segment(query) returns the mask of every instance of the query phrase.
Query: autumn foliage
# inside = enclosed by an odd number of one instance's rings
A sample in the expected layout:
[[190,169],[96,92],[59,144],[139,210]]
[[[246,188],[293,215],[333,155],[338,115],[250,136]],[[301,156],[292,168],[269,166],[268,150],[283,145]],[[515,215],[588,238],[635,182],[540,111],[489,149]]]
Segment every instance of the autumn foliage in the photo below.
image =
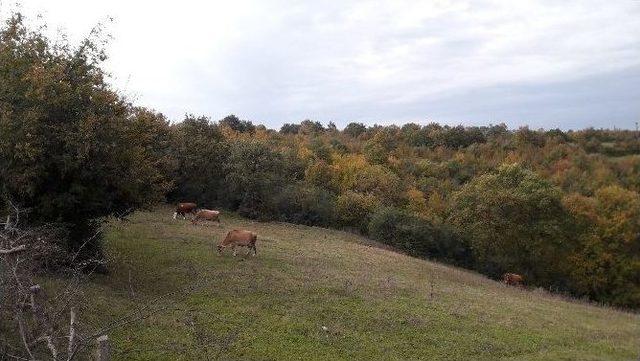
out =
[[416,256],[432,258],[468,267],[498,279],[502,272],[521,273],[528,284],[622,306],[640,307],[640,141],[633,131],[588,129],[580,131],[509,129],[504,125],[474,127],[439,125],[368,126],[352,122],[343,129],[309,120],[285,124],[279,132],[231,115],[217,122],[203,116],[186,116],[182,121],[170,123],[162,114],[133,105],[109,87],[100,65],[105,56],[91,41],[74,48],[52,44],[39,33],[27,30],[18,15],[3,26],[0,36],[0,192],[6,207],[9,201],[30,209],[29,222],[58,222],[68,225],[70,249],[103,217],[161,201],[194,201],[204,207],[226,209],[260,220],[277,220],[338,228],[362,233]]

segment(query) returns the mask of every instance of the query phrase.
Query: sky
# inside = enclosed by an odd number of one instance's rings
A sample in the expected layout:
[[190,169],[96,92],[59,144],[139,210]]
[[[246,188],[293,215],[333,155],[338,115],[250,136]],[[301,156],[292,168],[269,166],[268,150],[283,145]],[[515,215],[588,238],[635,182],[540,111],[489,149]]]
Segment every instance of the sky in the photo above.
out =
[[[105,66],[111,75],[111,84],[138,104],[158,110],[174,121],[180,121],[186,113],[210,116],[214,121],[230,114],[273,128],[307,119],[343,126],[353,121],[369,124],[431,123],[481,125],[504,123],[511,127],[575,129],[593,127],[633,129],[640,118],[640,0],[518,1],[475,0],[471,1],[352,1],[235,0],[231,1],[138,1],[22,0],[19,9],[32,20],[40,14],[54,39],[62,32],[76,43],[101,21],[112,38],[107,48],[109,56]],[[5,18],[17,5],[0,0],[0,17]]]

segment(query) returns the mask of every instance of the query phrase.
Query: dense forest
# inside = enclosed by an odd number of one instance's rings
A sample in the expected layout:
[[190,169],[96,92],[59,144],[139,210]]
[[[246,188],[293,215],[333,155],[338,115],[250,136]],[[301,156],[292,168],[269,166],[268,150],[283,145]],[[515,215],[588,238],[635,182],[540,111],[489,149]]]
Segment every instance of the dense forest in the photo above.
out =
[[640,307],[640,141],[638,133],[629,130],[587,129],[578,131],[509,129],[503,124],[478,127],[441,125],[436,123],[372,126],[351,122],[344,129],[310,120],[285,124],[278,131],[231,115],[216,122],[205,116],[190,115],[173,122],[157,111],[136,106],[111,86],[102,65],[106,57],[99,30],[77,46],[49,40],[40,29],[29,29],[17,13],[0,29],[0,176],[1,214],[9,214],[14,207],[25,211],[22,221],[30,224],[57,223],[66,231],[61,247],[90,256],[100,253],[100,238],[93,236],[104,217],[126,213],[161,202],[194,201],[203,207],[230,210],[258,220],[274,220],[351,230],[408,253],[469,268],[495,278],[507,271],[524,275],[527,284],[619,306]]

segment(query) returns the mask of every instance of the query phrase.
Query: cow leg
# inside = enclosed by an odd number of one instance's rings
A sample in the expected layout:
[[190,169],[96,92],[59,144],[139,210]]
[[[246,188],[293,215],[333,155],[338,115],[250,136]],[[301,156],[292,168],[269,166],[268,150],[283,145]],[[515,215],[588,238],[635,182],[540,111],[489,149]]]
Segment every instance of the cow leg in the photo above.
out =
[[173,216],[173,220],[176,220],[177,216],[177,212],[174,212]]
[[233,247],[232,245],[233,256],[235,257],[237,253],[235,244]]
[[252,246],[253,252],[253,256],[256,256],[257,254],[257,250],[255,244]]

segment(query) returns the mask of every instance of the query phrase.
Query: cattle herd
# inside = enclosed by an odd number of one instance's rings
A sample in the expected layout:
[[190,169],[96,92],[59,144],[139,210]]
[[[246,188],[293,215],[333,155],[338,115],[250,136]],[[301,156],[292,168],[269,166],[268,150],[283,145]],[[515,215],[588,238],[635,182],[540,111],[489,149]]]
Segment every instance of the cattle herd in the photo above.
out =
[[[245,230],[237,230],[233,230],[228,232],[225,238],[220,241],[217,246],[218,251],[221,255],[224,249],[225,248],[229,247],[233,250],[233,255],[236,256],[236,247],[247,247],[249,252],[253,251],[253,256],[257,255],[256,243],[257,239],[257,234],[253,232]],[[188,214],[192,215],[192,224],[196,224],[200,221],[206,221],[217,222],[218,226],[221,225],[219,216],[220,212],[216,210],[198,209],[197,204],[193,203],[179,203],[173,216],[174,221],[178,216],[182,216],[184,220]]]
[[[247,247],[250,252],[252,251],[254,256],[257,254],[256,246],[257,234],[253,232],[245,230],[233,230],[228,232],[225,238],[218,243],[217,248],[219,253],[222,254],[224,248],[231,247],[234,256],[236,256],[236,247]],[[202,209],[198,209],[196,203],[179,203],[173,216],[174,221],[178,216],[182,216],[185,220],[187,214],[193,215],[192,224],[196,224],[200,221],[206,221],[217,222],[218,226],[221,225],[219,216],[220,212],[216,210]],[[510,286],[514,286],[523,287],[524,281],[523,276],[513,273],[505,273],[502,278],[503,283]]]

